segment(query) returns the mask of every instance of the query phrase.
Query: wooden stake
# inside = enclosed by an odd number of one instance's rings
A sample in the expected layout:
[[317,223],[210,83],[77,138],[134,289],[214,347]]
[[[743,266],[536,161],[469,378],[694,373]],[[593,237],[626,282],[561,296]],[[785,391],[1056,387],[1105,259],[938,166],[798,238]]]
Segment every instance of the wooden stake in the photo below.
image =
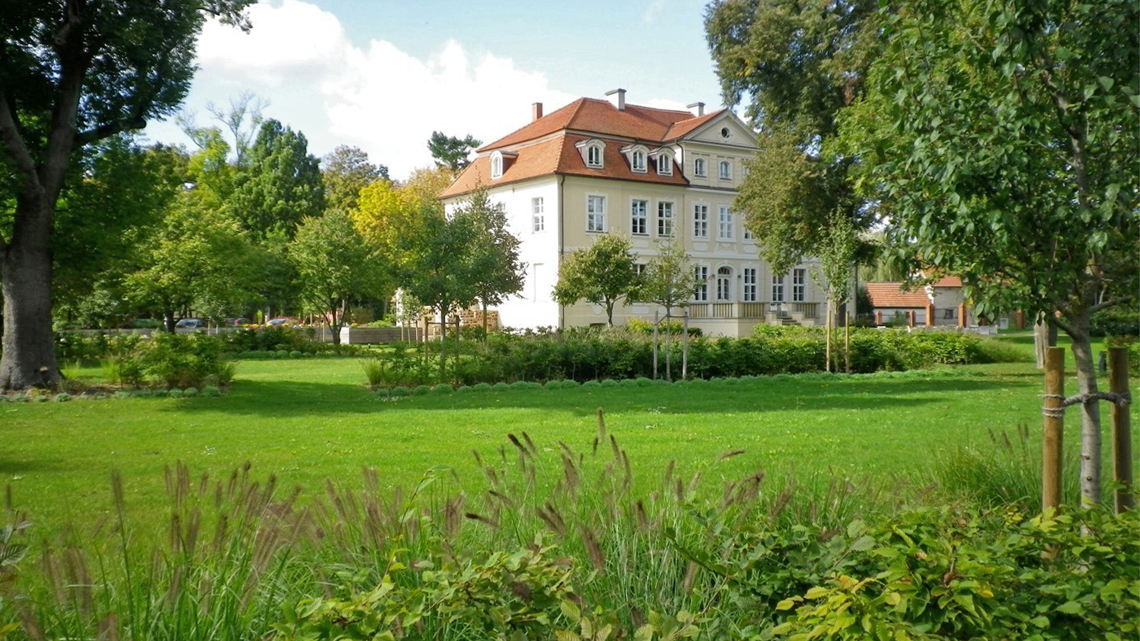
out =
[[658,377],[658,334],[659,312],[655,311],[654,317],[653,334],[653,378],[655,381]]
[[1047,511],[1060,505],[1061,487],[1063,429],[1064,419],[1060,412],[1063,407],[1064,385],[1064,367],[1065,357],[1063,348],[1052,347],[1047,349],[1045,361],[1045,396],[1043,405],[1046,410],[1057,410],[1055,416],[1048,413],[1044,416],[1043,443],[1042,510]]
[[[1114,480],[1118,485],[1115,491],[1115,512],[1119,514],[1134,507],[1134,498],[1132,492],[1133,478],[1129,406],[1113,403],[1111,410],[1113,429]],[[1121,395],[1129,393],[1128,370],[1128,350],[1124,347],[1112,347],[1109,351],[1110,373],[1110,391],[1114,394]]]

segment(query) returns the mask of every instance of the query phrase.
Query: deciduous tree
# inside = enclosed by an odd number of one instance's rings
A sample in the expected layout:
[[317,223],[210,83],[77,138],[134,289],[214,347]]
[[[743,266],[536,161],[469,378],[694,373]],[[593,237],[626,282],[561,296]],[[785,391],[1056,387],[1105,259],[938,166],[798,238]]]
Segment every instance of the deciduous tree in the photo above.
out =
[[466,278],[474,289],[475,296],[482,308],[484,335],[487,330],[487,312],[489,305],[499,305],[524,287],[526,266],[519,258],[520,240],[509,231],[505,209],[502,204],[493,202],[485,188],[480,188],[468,197],[454,212],[455,218],[466,217],[472,231],[468,259],[465,265]]
[[[861,183],[869,197],[882,203],[898,255],[915,265],[961,275],[980,315],[1011,309],[1043,310],[1071,338],[1081,394],[1098,392],[1088,329],[1091,315],[1100,309],[1134,299],[1140,287],[1140,221],[1138,215],[1140,148],[1140,6],[1130,0],[1104,0],[1097,3],[921,0],[885,16],[887,45],[873,70],[866,98],[846,118],[843,135],[849,151],[863,158]],[[1100,415],[1096,399],[1082,402],[1081,494],[1088,504],[1100,498]]]
[[322,158],[321,174],[325,189],[327,208],[349,211],[358,207],[360,191],[377,180],[389,180],[387,166],[372,164],[366,152],[356,147],[341,145]]
[[173,0],[161,3],[118,0],[44,0],[36,2],[6,2],[0,16],[0,152],[15,175],[16,205],[0,236],[0,266],[4,303],[3,354],[0,358],[0,388],[19,389],[35,385],[54,385],[60,378],[52,337],[52,233],[56,207],[76,149],[121,132],[143,128],[148,119],[170,115],[186,95],[193,75],[196,39],[208,15],[248,28],[242,12],[253,0]]
[[255,237],[262,237],[275,229],[291,238],[302,218],[319,216],[325,210],[325,197],[317,158],[308,153],[307,140],[303,134],[283,125],[278,120],[270,119],[262,123],[257,137],[249,152],[249,167],[239,175],[234,193],[230,201],[230,210]]
[[635,270],[635,257],[630,239],[614,234],[599,236],[589,248],[578,250],[568,255],[560,265],[558,281],[554,289],[554,297],[560,305],[572,305],[583,299],[595,305],[602,305],[605,309],[609,326],[613,326],[613,310],[617,303],[628,304],[630,300],[639,290],[640,280]]

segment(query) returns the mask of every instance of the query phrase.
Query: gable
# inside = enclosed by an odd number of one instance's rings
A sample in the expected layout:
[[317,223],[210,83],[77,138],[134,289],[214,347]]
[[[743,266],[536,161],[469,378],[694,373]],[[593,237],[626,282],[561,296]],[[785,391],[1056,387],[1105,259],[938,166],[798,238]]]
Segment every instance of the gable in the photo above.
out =
[[[721,117],[712,119],[685,137],[686,141],[695,141],[712,144],[754,148],[757,142],[756,135],[738,118],[730,111],[724,110]],[[727,129],[728,136],[723,135]]]

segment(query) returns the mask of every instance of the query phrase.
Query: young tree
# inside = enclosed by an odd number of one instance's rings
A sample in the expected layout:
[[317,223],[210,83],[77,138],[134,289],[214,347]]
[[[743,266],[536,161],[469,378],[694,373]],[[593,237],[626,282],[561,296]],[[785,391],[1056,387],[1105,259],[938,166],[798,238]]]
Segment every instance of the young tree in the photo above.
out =
[[631,240],[614,234],[608,234],[599,237],[589,248],[576,251],[565,258],[559,269],[559,277],[554,289],[554,297],[560,305],[568,306],[583,300],[605,307],[609,326],[613,326],[613,309],[620,300],[625,305],[638,291],[641,282],[636,272]]
[[378,180],[388,180],[388,168],[383,165],[375,165],[370,162],[367,153],[356,147],[341,145],[322,158],[321,175],[325,191],[328,208],[350,211],[358,207],[360,193],[365,187]]
[[307,141],[304,135],[271,118],[262,124],[257,137],[249,152],[249,168],[238,176],[235,192],[230,200],[230,208],[246,229],[259,238],[274,230],[280,230],[291,239],[302,218],[320,216],[325,208],[325,197],[317,158],[307,152]]
[[[846,305],[851,296],[851,282],[855,255],[860,245],[853,224],[841,213],[834,213],[832,218],[828,223],[819,244],[820,268],[812,272],[813,278],[824,292],[827,298],[826,341],[826,356],[827,370],[831,371],[836,318],[839,308]],[[850,322],[845,319],[845,370],[850,372],[849,344]]]
[[474,289],[475,298],[479,301],[482,310],[484,337],[488,329],[487,316],[488,306],[500,304],[524,287],[527,266],[519,260],[520,240],[507,229],[507,216],[502,204],[492,202],[485,188],[479,188],[455,210],[455,218],[468,217],[473,233],[470,239],[471,246],[466,269],[466,278]]
[[843,134],[848,150],[864,157],[862,184],[871,198],[881,201],[899,257],[922,266],[961,275],[979,315],[1012,309],[1041,310],[1072,339],[1080,392],[1088,399],[1081,404],[1081,495],[1088,505],[1100,501],[1100,414],[1096,399],[1097,383],[1089,335],[1089,318],[1098,310],[1134,299],[1140,287],[1138,198],[1140,154],[1140,76],[1140,6],[1129,0],[1113,0],[1084,4],[1047,0],[1038,3],[920,0],[895,13],[886,12],[888,43],[873,70],[866,97],[846,119]]
[[4,304],[3,353],[0,359],[0,389],[21,389],[36,385],[54,386],[60,378],[51,331],[52,290],[52,233],[56,207],[76,149],[121,132],[143,128],[148,119],[170,115],[186,95],[193,75],[196,39],[208,14],[248,29],[242,12],[253,0],[173,0],[163,3],[139,2],[104,3],[87,0],[44,0],[37,2],[7,2],[0,14],[0,31],[3,35],[0,63],[0,150],[15,175],[16,201],[12,217],[5,216],[0,241],[0,267]]
[[441,132],[433,131],[428,143],[429,150],[438,167],[449,169],[453,174],[459,172],[469,164],[469,158],[471,151],[481,146],[481,141],[469,135],[464,138],[447,136]]
[[666,338],[666,373],[671,379],[671,352],[672,336],[671,317],[673,309],[687,307],[698,284],[698,278],[689,261],[689,257],[679,242],[670,241],[659,243],[658,254],[648,261],[640,287],[639,299],[656,303],[665,308]]
[[294,238],[288,245],[288,256],[297,271],[301,297],[308,309],[321,315],[331,329],[334,345],[340,345],[340,330],[344,323],[348,301],[358,297],[376,295],[383,289],[385,276],[378,254],[365,243],[354,227],[351,217],[342,210],[331,210],[321,217],[303,219]]

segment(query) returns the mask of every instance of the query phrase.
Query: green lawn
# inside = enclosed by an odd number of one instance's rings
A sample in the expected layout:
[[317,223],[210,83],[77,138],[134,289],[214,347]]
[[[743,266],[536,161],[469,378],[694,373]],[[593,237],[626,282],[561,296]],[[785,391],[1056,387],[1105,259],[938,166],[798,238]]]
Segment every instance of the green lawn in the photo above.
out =
[[[281,485],[319,492],[325,477],[356,487],[363,466],[377,467],[382,484],[413,486],[425,470],[440,464],[454,467],[462,483],[473,484],[478,473],[470,451],[494,457],[509,433],[528,432],[540,448],[555,448],[560,440],[579,450],[588,448],[596,432],[595,409],[604,407],[609,430],[629,452],[637,481],[647,487],[672,458],[687,472],[710,466],[709,474],[735,476],[760,467],[770,471],[794,470],[801,475],[833,471],[846,475],[869,475],[887,484],[920,471],[939,451],[967,444],[989,445],[989,430],[1013,432],[1019,423],[1028,423],[1032,439],[1038,435],[1041,376],[1031,363],[974,366],[900,374],[844,377],[797,376],[630,387],[488,391],[381,400],[363,387],[364,378],[358,359],[240,361],[236,382],[221,398],[115,400],[0,404],[0,480],[9,485],[14,505],[49,531],[69,521],[85,521],[110,512],[109,472],[122,470],[130,507],[141,514],[161,514],[165,505],[163,469],[181,460],[195,473],[222,476],[249,461],[257,478],[275,474]],[[1076,448],[1078,424],[1074,411],[1068,421],[1066,449]],[[738,448],[746,453],[716,464],[719,455]]]

